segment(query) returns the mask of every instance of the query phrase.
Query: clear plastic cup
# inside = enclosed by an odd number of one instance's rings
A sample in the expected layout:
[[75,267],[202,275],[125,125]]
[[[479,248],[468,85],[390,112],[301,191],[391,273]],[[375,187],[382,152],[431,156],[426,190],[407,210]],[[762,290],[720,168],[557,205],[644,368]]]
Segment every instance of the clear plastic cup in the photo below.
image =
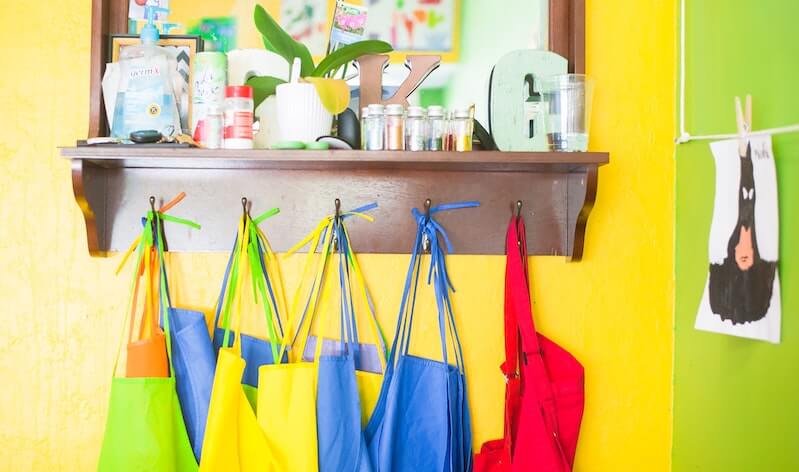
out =
[[583,74],[565,74],[551,77],[542,81],[544,99],[548,104],[547,133],[549,145],[552,151],[576,151],[585,152],[588,148],[591,109],[593,94],[593,80]]

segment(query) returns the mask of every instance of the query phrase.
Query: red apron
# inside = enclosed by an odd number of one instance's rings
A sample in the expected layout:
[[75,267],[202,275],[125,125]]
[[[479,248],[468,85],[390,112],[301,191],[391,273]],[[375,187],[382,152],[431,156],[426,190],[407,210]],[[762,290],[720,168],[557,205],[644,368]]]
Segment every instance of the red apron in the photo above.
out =
[[500,367],[506,378],[504,438],[486,442],[475,457],[474,472],[519,471],[552,472],[571,472],[584,406],[584,373],[582,365],[569,353],[555,343],[535,331],[530,300],[525,229],[522,217],[514,217],[509,224],[506,240],[505,325],[505,342],[506,360]]

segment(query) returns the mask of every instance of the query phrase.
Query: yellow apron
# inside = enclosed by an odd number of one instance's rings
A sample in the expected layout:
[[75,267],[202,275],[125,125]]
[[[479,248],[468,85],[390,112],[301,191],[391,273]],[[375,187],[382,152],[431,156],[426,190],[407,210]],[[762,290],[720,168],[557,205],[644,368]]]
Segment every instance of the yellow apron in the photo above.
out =
[[[316,394],[317,362],[302,362],[300,358],[297,362],[261,366],[259,370],[258,413],[258,421],[261,426],[272,454],[276,470],[296,472],[317,472]],[[301,280],[306,280],[314,255],[314,249],[318,244],[322,234],[328,226],[333,226],[327,221],[322,221],[303,243],[313,240],[313,245],[307,257]],[[295,292],[291,314],[294,315],[298,309],[299,296],[302,291],[302,285]],[[291,334],[287,332],[282,343],[278,361],[282,359]],[[297,329],[299,333],[303,333],[303,326],[307,324],[310,330],[310,320],[301,317]],[[319,286],[313,286],[310,303],[315,306]],[[319,264],[318,275],[322,273],[326,260]],[[287,325],[287,329],[291,328],[294,316],[290,316]],[[327,231],[326,238],[331,237],[331,231]],[[303,347],[306,334],[303,338]]]
[[[293,298],[291,316],[286,326],[292,327],[293,318],[300,317],[296,331],[300,341],[294,353],[294,363],[266,365],[259,368],[258,420],[267,438],[276,470],[298,472],[318,472],[318,458],[316,403],[318,360],[323,344],[322,338],[317,339],[313,362],[302,362],[302,353],[311,329],[312,315],[316,310],[318,304],[323,304],[328,294],[321,294],[321,281],[329,258],[327,249],[318,255],[315,251],[324,233],[323,248],[329,248],[333,232],[333,216],[329,216],[322,221],[311,234],[289,251],[287,256],[311,242],[301,280],[307,280],[313,261],[317,257],[316,271],[307,305],[300,307],[300,295],[303,291],[303,286],[298,287]],[[377,400],[382,382],[382,375],[365,372],[355,372],[362,401],[362,424],[366,424]],[[365,285],[356,261],[353,268],[365,303],[367,298]],[[278,359],[282,359],[283,353],[288,347],[291,333],[286,333]],[[380,336],[374,315],[370,323],[376,336]],[[358,213],[344,213],[361,217],[371,221],[371,217]],[[381,351],[381,364],[385,367],[385,359]],[[309,316],[300,316],[303,311]]]
[[[218,472],[286,470],[276,466],[273,462],[265,435],[259,426],[254,412],[244,392],[241,381],[246,363],[241,354],[240,335],[241,313],[241,291],[237,290],[235,305],[235,322],[237,335],[233,347],[219,350],[206,427],[200,464],[200,471]],[[236,257],[241,265],[248,263],[247,252],[249,229],[249,221],[244,220],[239,226],[239,238],[240,244]],[[240,265],[235,282],[240,286],[244,270]]]

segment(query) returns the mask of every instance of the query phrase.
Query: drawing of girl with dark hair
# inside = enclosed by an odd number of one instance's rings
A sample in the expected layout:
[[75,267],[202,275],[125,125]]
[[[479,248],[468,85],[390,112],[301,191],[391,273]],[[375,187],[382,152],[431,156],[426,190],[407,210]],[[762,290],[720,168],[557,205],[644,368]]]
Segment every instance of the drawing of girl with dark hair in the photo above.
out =
[[712,312],[724,320],[730,320],[734,325],[754,322],[762,319],[766,316],[771,302],[776,270],[777,262],[762,259],[758,248],[755,215],[755,207],[757,196],[754,177],[751,146],[747,146],[746,156],[740,156],[740,178],[738,196],[738,219],[727,245],[727,255],[721,264],[711,263],[709,269],[709,301]]

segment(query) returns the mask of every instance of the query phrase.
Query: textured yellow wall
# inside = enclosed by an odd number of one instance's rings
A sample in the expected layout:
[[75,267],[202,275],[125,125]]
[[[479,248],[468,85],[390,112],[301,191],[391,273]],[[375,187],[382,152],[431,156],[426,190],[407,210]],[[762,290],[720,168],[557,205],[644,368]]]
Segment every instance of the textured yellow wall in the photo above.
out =
[[[54,149],[86,135],[90,0],[64,0],[60,2],[29,2],[24,10],[5,0],[0,6],[0,212],[0,299],[4,304],[0,342],[0,470],[93,470],[103,429],[110,374],[126,299],[127,277],[112,276],[118,257],[94,260],[87,255],[83,222],[72,198],[68,166]],[[601,171],[598,203],[589,225],[586,261],[577,264],[546,258],[532,260],[538,326],[570,350],[585,363],[587,374],[587,407],[577,461],[577,471],[668,470],[671,440],[673,167],[671,137],[674,65],[674,3],[651,0],[588,0],[588,71],[597,79],[592,148],[611,151],[613,163]],[[466,349],[477,441],[500,435],[502,385],[497,367],[500,362],[503,259],[494,257],[452,257],[451,264],[461,331]],[[174,282],[177,302],[207,307],[212,304],[224,264],[225,255],[176,255]],[[385,323],[392,327],[407,257],[363,256],[364,268]],[[286,270],[291,285],[297,262],[289,261]],[[279,228],[277,218],[266,227],[267,232]]]

